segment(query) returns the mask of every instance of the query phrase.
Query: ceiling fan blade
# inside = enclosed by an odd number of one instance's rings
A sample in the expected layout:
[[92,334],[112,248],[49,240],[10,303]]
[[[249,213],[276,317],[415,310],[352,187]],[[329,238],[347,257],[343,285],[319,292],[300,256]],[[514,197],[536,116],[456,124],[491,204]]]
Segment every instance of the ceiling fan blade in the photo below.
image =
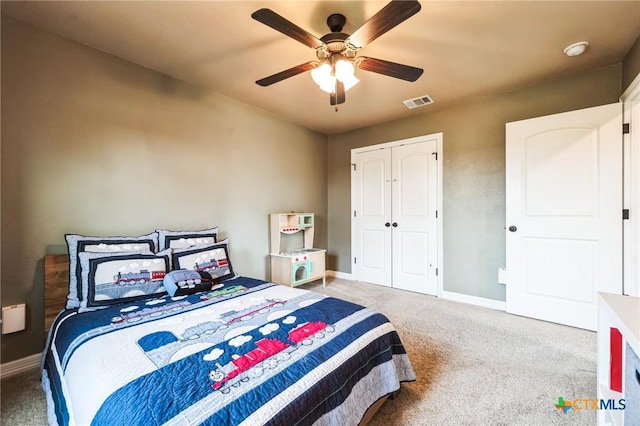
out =
[[256,81],[256,84],[265,87],[283,80],[313,69],[315,65],[314,61],[304,63],[272,75]]
[[420,11],[421,7],[420,3],[416,0],[394,0],[389,3],[379,11],[359,28],[347,39],[347,43],[351,46],[357,49],[361,48],[393,28]]
[[305,30],[299,27],[275,12],[266,8],[262,8],[251,14],[252,18],[292,38],[309,47],[316,49],[323,47],[325,44],[320,40]]
[[401,64],[379,59],[367,57],[359,57],[357,61],[359,68],[363,70],[377,73],[404,80],[412,82],[416,81],[423,74],[423,69]]
[[336,92],[334,93],[330,93],[330,104],[332,105],[336,105],[344,103],[346,99],[345,92],[344,84],[340,81],[336,79]]

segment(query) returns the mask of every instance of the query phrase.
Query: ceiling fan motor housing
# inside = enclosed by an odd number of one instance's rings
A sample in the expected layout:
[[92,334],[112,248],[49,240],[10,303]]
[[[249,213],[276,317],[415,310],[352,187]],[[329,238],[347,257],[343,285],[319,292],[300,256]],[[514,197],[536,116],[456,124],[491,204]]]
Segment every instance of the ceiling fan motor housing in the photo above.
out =
[[345,42],[349,36],[349,34],[343,33],[342,30],[346,22],[345,16],[341,14],[332,14],[327,19],[327,24],[332,32],[327,34],[320,38],[320,39],[324,44],[323,48],[315,50],[318,59],[323,60],[329,58],[332,54],[341,53],[348,58],[353,58],[356,56],[356,52],[348,48],[347,44]]
[[330,29],[332,33],[337,33],[341,32],[346,22],[346,18],[344,15],[340,14],[331,14],[327,19],[327,24]]

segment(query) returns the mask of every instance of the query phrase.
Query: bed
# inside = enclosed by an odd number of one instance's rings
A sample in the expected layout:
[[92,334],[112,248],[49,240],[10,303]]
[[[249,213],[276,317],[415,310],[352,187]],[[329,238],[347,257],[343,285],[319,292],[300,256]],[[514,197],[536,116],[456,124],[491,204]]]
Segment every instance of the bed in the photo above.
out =
[[[172,295],[162,291],[113,301],[98,296],[99,291],[86,286],[87,277],[123,257],[163,257],[157,253],[133,254],[126,252],[106,257],[96,254],[81,256],[75,252],[68,255],[49,255],[45,257],[45,328],[49,331],[43,358],[43,386],[47,398],[48,416],[50,424],[103,425],[194,425],[198,424],[251,425],[354,425],[366,423],[385,399],[399,391],[401,383],[416,380],[405,350],[395,329],[384,315],[353,303],[306,290],[284,286],[231,273],[207,286]],[[80,281],[73,283],[81,306],[69,308],[70,278],[74,273]],[[176,268],[175,257],[164,265],[168,276]],[[83,303],[82,299],[93,291],[95,298]],[[192,247],[181,249],[193,258]],[[119,272],[113,279],[126,280]]]

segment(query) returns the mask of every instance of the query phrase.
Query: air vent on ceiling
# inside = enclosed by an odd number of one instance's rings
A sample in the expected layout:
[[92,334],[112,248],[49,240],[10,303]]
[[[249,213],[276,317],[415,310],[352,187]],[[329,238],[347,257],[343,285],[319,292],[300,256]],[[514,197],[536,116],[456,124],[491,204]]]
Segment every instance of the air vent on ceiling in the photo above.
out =
[[434,102],[430,96],[429,95],[426,95],[407,100],[404,100],[403,102],[407,108],[412,109],[419,107],[425,106],[433,103]]

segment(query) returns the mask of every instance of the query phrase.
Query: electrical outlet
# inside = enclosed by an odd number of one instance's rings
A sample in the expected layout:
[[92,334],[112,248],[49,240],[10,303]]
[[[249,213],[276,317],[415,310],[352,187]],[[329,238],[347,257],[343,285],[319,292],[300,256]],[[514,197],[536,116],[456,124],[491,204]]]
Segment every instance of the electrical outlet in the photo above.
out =
[[498,271],[498,283],[501,284],[507,284],[507,273],[505,268],[499,268]]
[[23,302],[23,304],[19,304],[7,306],[2,308],[2,334],[7,334],[16,332],[21,331],[25,329],[25,320],[26,306]]

